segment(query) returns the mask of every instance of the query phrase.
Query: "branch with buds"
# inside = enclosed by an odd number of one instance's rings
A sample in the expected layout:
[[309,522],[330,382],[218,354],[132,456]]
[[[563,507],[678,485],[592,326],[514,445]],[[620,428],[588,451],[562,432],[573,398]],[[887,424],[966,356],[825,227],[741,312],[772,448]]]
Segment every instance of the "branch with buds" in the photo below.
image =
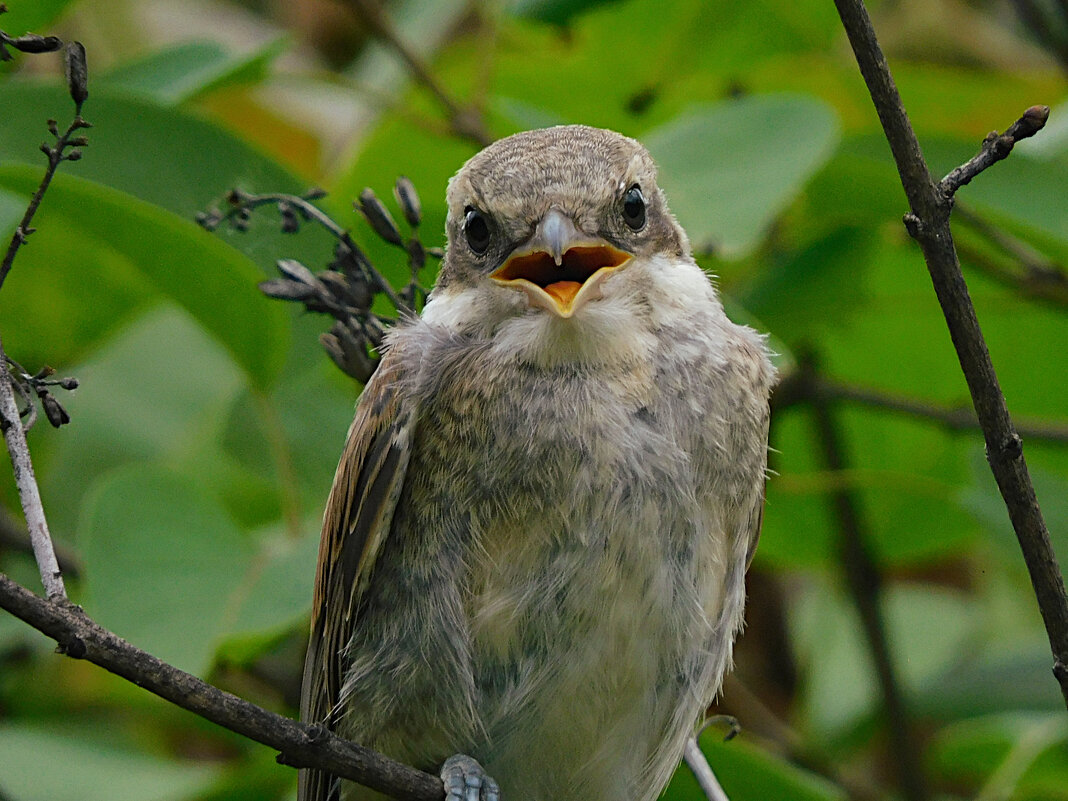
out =
[[[399,177],[394,187],[394,196],[411,233],[406,239],[389,211],[370,188],[363,191],[354,205],[380,239],[404,252],[410,277],[404,288],[395,291],[347,230],[312,202],[326,196],[322,190],[314,189],[300,196],[279,193],[251,194],[235,188],[227,193],[222,204],[197,215],[196,221],[207,230],[216,230],[224,221],[237,231],[246,231],[253,211],[265,206],[276,207],[284,233],[298,233],[302,224],[310,222],[325,228],[336,240],[333,259],[324,271],[314,272],[295,258],[280,259],[276,264],[283,277],[262,282],[259,289],[269,297],[303,304],[308,311],[330,315],[335,321],[328,332],[322,334],[319,341],[340,370],[364,384],[376,369],[385,332],[401,317],[417,313],[426,302],[427,292],[418,279],[428,257],[439,259],[444,255],[440,248],[425,247],[417,235],[422,216],[420,199],[410,179]],[[397,313],[393,317],[373,311],[377,296],[385,297]]]

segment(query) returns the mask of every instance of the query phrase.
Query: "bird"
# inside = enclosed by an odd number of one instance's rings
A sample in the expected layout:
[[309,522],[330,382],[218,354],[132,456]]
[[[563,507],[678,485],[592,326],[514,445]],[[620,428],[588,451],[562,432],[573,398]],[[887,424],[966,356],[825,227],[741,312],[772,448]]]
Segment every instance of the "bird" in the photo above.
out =
[[[727,671],[745,608],[745,576],[761,527],[765,493],[770,393],[776,376],[765,336],[728,319],[712,279],[695,263],[687,236],[667,206],[652,157],[638,141],[609,130],[568,124],[500,138],[470,158],[447,184],[446,254],[421,315],[398,322],[381,348],[381,362],[361,394],[325,510],[301,703],[301,718],[442,778],[448,801],[651,801],[664,789]],[[375,800],[384,796],[318,770],[303,770],[298,783],[299,801]]]

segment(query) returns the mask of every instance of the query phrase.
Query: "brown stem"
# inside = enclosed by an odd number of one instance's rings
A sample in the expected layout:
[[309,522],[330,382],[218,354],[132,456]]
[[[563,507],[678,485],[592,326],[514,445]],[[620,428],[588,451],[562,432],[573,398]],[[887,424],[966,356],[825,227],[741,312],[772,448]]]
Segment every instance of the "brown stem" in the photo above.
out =
[[306,724],[275,714],[219,689],[144,652],[95,623],[82,610],[65,599],[53,601],[42,599],[0,573],[0,606],[56,641],[61,652],[73,658],[85,659],[175,704],[219,725],[279,751],[279,763],[299,768],[317,768],[359,783],[404,801],[443,801],[444,791],[439,778],[394,761],[367,748],[339,738],[323,726]]
[[1068,597],[1023,455],[1022,442],[1013,425],[962,274],[948,223],[953,197],[933,182],[862,0],[834,0],[893,154],[911,210],[905,217],[906,227],[921,247],[986,440],[987,457],[1005,503],[1025,559],[1052,650],[1053,671],[1068,707]]
[[[780,411],[798,404],[810,402],[814,394],[827,401],[846,401],[889,412],[903,414],[932,422],[952,431],[982,431],[979,422],[972,408],[961,406],[948,406],[899,394],[881,391],[841,381],[822,375],[813,369],[809,375],[799,371],[785,374],[775,389],[772,401],[774,411]],[[1068,423],[1035,419],[1019,423],[1018,430],[1025,438],[1059,444],[1068,444]]]
[[1046,302],[1059,309],[1068,308],[1068,274],[1063,267],[1047,257],[1029,244],[990,222],[956,198],[954,204],[954,221],[962,223],[985,239],[1013,261],[1018,269],[1011,269],[998,263],[985,254],[959,243],[958,250],[966,260],[1000,283],[1019,291],[1027,297]]
[[350,0],[350,4],[360,19],[375,36],[390,46],[405,63],[418,82],[430,91],[445,111],[453,132],[457,135],[485,148],[493,139],[486,129],[480,114],[475,109],[463,106],[455,100],[433,74],[427,64],[401,37],[376,0]]
[[[854,495],[843,487],[832,491],[832,502],[838,522],[840,553],[843,569],[851,597],[857,609],[872,657],[887,717],[888,731],[900,788],[904,797],[910,801],[925,801],[929,796],[923,773],[918,740],[914,733],[890,651],[882,609],[882,577],[871,550],[867,528]],[[828,399],[814,389],[806,393],[810,399],[818,438],[826,467],[834,471],[841,471],[847,468],[845,452],[837,422]],[[801,376],[811,376],[816,373],[807,359],[801,369]]]

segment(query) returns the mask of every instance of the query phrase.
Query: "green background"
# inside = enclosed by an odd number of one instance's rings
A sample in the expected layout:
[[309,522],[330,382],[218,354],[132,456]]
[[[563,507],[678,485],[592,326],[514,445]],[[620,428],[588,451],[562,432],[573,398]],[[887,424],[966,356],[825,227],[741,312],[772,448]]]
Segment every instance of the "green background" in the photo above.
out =
[[[442,245],[445,182],[477,147],[452,133],[441,107],[382,44],[371,41],[345,3],[317,0],[282,3],[11,0],[0,29],[81,39],[89,52],[91,141],[80,161],[62,167],[0,297],[0,329],[7,352],[33,372],[46,363],[81,380],[80,389],[60,397],[74,421],[59,432],[40,422],[29,437],[50,523],[76,568],[67,585],[92,616],[138,646],[265,706],[294,715],[322,508],[359,389],[325,358],[316,341],[326,322],[262,297],[255,287],[283,256],[322,270],[332,242],[316,229],[285,236],[269,208],[257,213],[248,232],[204,232],[192,220],[231,187],[264,192],[327,188],[326,206],[398,283],[407,269],[350,209],[365,185],[388,199],[396,175],[409,175],[422,196],[424,244]],[[808,353],[834,381],[939,408],[965,407],[968,394],[918,250],[900,225],[906,202],[867,95],[830,0],[445,2],[408,0],[387,4],[397,28],[452,98],[479,109],[492,136],[564,121],[612,127],[645,141],[660,165],[662,186],[735,317],[770,333],[784,374]],[[809,408],[801,403],[776,412],[765,527],[751,575],[749,620],[718,710],[739,716],[744,732],[728,743],[712,728],[701,742],[731,800],[900,798],[882,699],[858,615],[846,589],[832,492],[851,492],[883,583],[887,635],[930,798],[1068,800],[1068,726],[1033,593],[976,432],[888,410],[839,401],[832,410],[842,435],[847,467],[826,470]],[[0,799],[283,799],[294,794],[295,772],[274,764],[273,754],[166,704],[90,665],[55,657],[49,640],[0,613]],[[959,203],[1065,270],[1068,257],[1068,66],[1030,37],[1008,1],[902,0],[871,3],[875,24],[933,172],[940,176],[972,155],[990,128],[1004,129],[1033,103],[1053,106],[1049,127],[958,194]],[[955,226],[969,286],[1011,410],[1021,425],[1060,426],[1061,441],[1026,436],[1026,454],[1058,554],[1068,560],[1068,290],[1036,293],[997,275],[1022,268],[984,235],[958,219]],[[57,57],[19,55],[0,69],[0,228],[6,242],[41,173],[45,120],[73,114]],[[37,590],[36,568],[18,546],[0,544],[0,569]],[[0,502],[11,528],[22,524],[7,462],[0,469]],[[684,768],[666,797],[701,798]],[[1053,16],[1049,35],[1068,43],[1068,20]]]

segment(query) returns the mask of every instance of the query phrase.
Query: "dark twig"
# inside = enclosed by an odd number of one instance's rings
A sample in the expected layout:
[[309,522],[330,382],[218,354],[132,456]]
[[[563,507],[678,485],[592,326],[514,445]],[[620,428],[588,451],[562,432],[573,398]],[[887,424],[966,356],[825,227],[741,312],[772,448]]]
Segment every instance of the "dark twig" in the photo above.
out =
[[[833,490],[832,501],[838,522],[840,554],[849,592],[857,609],[872,657],[887,716],[888,731],[900,788],[905,798],[911,801],[923,801],[929,797],[923,774],[919,745],[910,720],[890,651],[882,609],[882,577],[870,548],[869,537],[856,499],[846,487]],[[826,468],[835,471],[847,469],[845,450],[831,404],[815,387],[808,387],[804,394],[810,399],[817,434]],[[811,356],[802,361],[796,381],[805,382],[817,374]]]
[[1013,5],[1022,21],[1038,42],[1055,56],[1064,70],[1068,72],[1068,11],[1063,0],[1059,0],[1059,9],[1061,13],[1060,23],[1050,17],[1042,6],[1034,0],[1011,0]]
[[[33,555],[32,543],[26,531],[12,514],[0,507],[0,552],[7,551],[29,555]],[[72,549],[65,547],[59,542],[53,543],[60,569],[64,576],[77,578],[81,570],[78,556]]]
[[79,385],[77,379],[68,377],[58,379],[52,378],[55,371],[50,367],[44,367],[35,374],[28,373],[22,366],[5,356],[3,362],[9,370],[14,389],[23,398],[24,406],[20,413],[25,419],[23,426],[27,432],[31,429],[36,419],[36,404],[33,399],[34,395],[41,404],[50,423],[57,428],[69,422],[70,417],[64,408],[51,392],[53,388],[58,387],[68,390],[75,390]]
[[1027,109],[1022,116],[1003,133],[999,135],[996,131],[989,133],[983,142],[979,153],[967,162],[953,170],[940,181],[938,187],[945,196],[951,197],[957,190],[966,185],[981,172],[1009,155],[1016,142],[1033,136],[1043,128],[1051,112],[1048,106],[1035,105]]
[[89,143],[84,136],[74,136],[76,131],[92,126],[81,117],[81,108],[87,96],[84,86],[84,48],[77,42],[68,44],[67,55],[68,64],[75,64],[74,69],[68,68],[68,73],[76,83],[68,84],[75,103],[75,117],[61,135],[58,130],[56,121],[48,120],[48,129],[56,139],[53,145],[43,143],[40,148],[49,161],[46,171],[19,224],[16,228],[0,266],[0,286],[1,288],[11,268],[17,252],[34,230],[30,225],[61,162],[80,160],[82,153],[80,149]]
[[407,801],[441,801],[445,796],[440,779],[389,759],[367,748],[339,738],[322,726],[306,724],[272,713],[179,670],[140,650],[94,622],[78,607],[65,600],[49,601],[38,597],[0,573],[0,606],[56,641],[60,652],[74,658],[85,659],[146,689],[164,699],[228,729],[279,751],[279,763],[298,768],[315,767]]
[[360,19],[375,36],[390,46],[401,58],[418,81],[432,93],[445,112],[453,133],[472,142],[480,147],[485,147],[493,141],[477,109],[462,105],[455,100],[435,77],[426,63],[401,37],[386,14],[376,0],[350,0],[350,4]]
[[[862,0],[834,0],[893,153],[911,211],[905,216],[906,227],[921,247],[986,439],[987,456],[1022,550],[1050,642],[1054,660],[1053,671],[1068,706],[1068,596],[1024,460],[1022,442],[1013,425],[962,274],[949,225],[952,197],[946,190],[951,184],[934,184]],[[1044,114],[1036,114],[1034,106],[1020,118],[1020,133],[1032,128]]]
[[[295,259],[280,259],[276,264],[283,277],[260,282],[260,291],[272,298],[301,303],[309,311],[331,315],[336,320],[330,330],[320,336],[320,343],[340,369],[364,384],[376,368],[385,333],[399,318],[417,313],[425,302],[427,294],[418,279],[428,257],[441,258],[443,254],[440,248],[425,248],[417,235],[422,213],[419,198],[410,180],[401,176],[396,182],[394,194],[412,234],[405,240],[389,211],[370,189],[363,190],[356,207],[379,237],[404,252],[410,275],[407,285],[398,292],[374,266],[347,230],[311,202],[325,195],[321,190],[313,190],[300,197],[283,193],[250,194],[234,188],[226,195],[226,211],[216,208],[196,215],[197,222],[208,230],[215,230],[224,220],[240,231],[246,229],[256,208],[274,204],[281,216],[283,232],[297,233],[302,222],[312,221],[326,229],[337,241],[333,260],[327,269],[316,273]],[[397,317],[386,317],[373,310],[376,294],[384,294],[394,308]]]
[[1022,293],[1026,297],[1046,302],[1059,309],[1068,308],[1068,275],[1063,267],[1048,258],[1029,244],[983,218],[968,206],[955,199],[954,208],[954,220],[965,224],[1009,257],[1018,268],[1014,269],[1000,263],[983,253],[962,243],[958,245],[958,250],[967,261],[995,280]]
[[[978,420],[971,406],[948,406],[899,394],[876,390],[836,380],[821,374],[813,368],[807,373],[796,371],[788,373],[779,381],[772,399],[773,411],[780,411],[802,403],[808,403],[815,397],[827,401],[846,401],[894,413],[904,414],[935,423],[951,431],[982,431]],[[1019,422],[1018,430],[1025,438],[1059,444],[1068,444],[1068,424],[1035,420]]]

